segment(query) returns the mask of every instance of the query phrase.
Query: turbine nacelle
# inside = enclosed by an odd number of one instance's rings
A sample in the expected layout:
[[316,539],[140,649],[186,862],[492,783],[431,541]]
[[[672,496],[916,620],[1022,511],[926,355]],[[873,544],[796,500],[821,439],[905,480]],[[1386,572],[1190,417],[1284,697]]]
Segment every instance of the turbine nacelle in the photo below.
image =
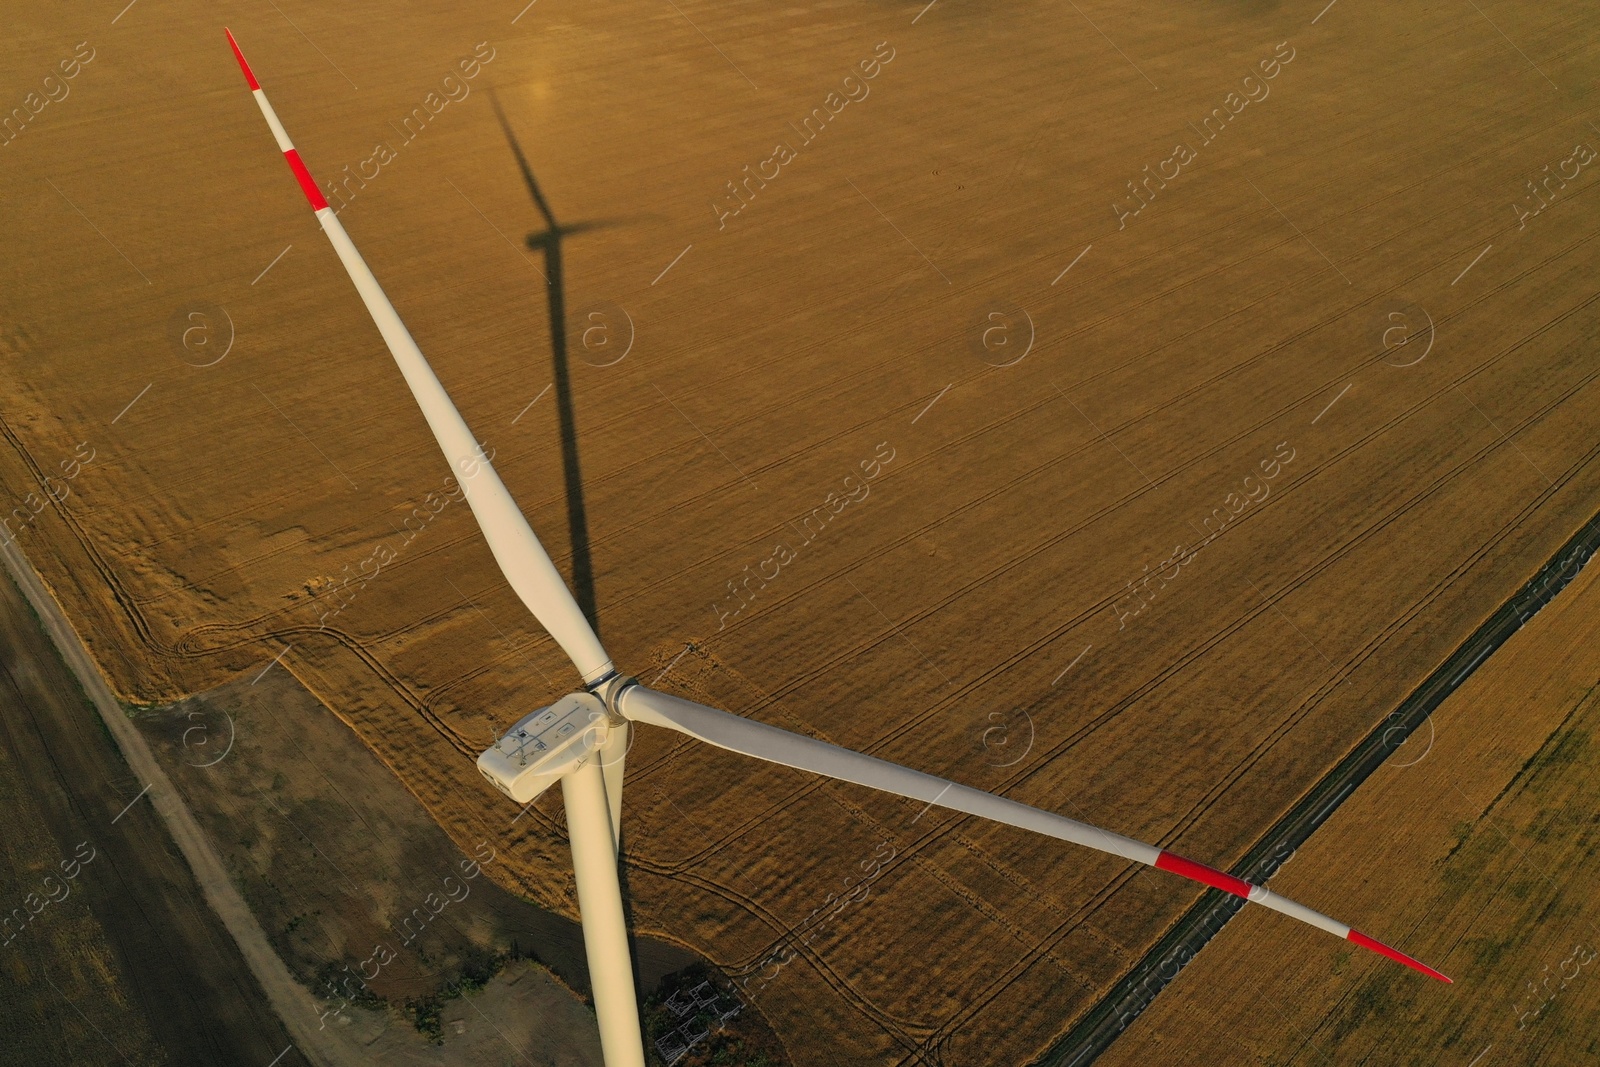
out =
[[522,718],[476,760],[483,777],[518,804],[527,804],[599,753],[610,732],[610,720],[603,702],[593,694],[581,692],[568,694],[550,706],[538,709]]

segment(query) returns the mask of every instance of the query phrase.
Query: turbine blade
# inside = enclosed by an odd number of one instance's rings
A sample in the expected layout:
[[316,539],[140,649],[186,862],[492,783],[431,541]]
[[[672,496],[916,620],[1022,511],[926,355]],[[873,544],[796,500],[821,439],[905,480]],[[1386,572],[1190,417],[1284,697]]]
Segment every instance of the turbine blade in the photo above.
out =
[[622,799],[626,756],[631,744],[632,723],[610,729],[599,755],[611,820],[614,850],[620,855]]
[[1031,831],[1154,867],[1233,894],[1282,913],[1388,957],[1441,981],[1451,982],[1446,976],[1406,955],[1305,906],[1219,870],[1101,828],[782,729],[648,689],[640,684],[625,688],[617,700],[622,714],[632,720],[672,729],[718,747],[791,768],[849,782]]
[[380,286],[345,231],[289,139],[231,33],[224,30],[249,87],[291,169],[387,345],[466,496],[496,562],[519,597],[572,660],[586,682],[592,683],[614,673],[612,662],[549,557]]

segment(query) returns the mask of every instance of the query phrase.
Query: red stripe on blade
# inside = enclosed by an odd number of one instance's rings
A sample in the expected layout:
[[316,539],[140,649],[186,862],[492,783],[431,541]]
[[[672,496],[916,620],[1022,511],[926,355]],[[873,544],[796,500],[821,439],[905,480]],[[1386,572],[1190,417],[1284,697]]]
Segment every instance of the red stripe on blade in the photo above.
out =
[[1156,861],[1156,867],[1241,897],[1248,897],[1251,888],[1250,884],[1227,873],[1163,850]]
[[1452,979],[1405,954],[1351,928],[1347,939],[1358,945],[1404,964],[1418,971],[1443,982],[1453,984]]
[[285,152],[285,157],[301,186],[303,191],[314,210],[318,210],[328,207],[326,200],[295,149],[291,149]]
[[242,53],[230,31],[225,28],[225,33],[232,49],[247,81],[249,88],[254,91],[259,89],[259,85]]

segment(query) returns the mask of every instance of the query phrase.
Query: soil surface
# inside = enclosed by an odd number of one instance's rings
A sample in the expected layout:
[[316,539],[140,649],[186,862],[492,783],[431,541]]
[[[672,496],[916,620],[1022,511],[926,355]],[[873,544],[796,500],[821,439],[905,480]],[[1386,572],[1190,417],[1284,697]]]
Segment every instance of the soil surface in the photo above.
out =
[[[237,1065],[270,1063],[307,1065],[239,949],[210,903],[153,804],[154,783],[137,762],[131,767],[10,576],[0,578],[0,805],[7,814],[0,840],[0,896],[7,912],[0,933],[0,994],[6,1019],[3,1061],[33,1064]],[[15,546],[4,549],[11,565]]]

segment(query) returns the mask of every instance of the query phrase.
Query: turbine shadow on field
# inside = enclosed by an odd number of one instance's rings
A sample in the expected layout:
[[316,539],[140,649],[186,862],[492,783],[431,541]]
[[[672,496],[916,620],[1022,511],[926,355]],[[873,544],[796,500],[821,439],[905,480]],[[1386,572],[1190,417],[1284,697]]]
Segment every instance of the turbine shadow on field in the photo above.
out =
[[[599,629],[580,460],[577,447],[575,417],[568,364],[564,279],[561,252],[561,238],[605,226],[606,222],[581,222],[563,227],[556,220],[527,159],[499,103],[496,93],[490,92],[491,103],[534,203],[545,222],[545,231],[527,236],[528,248],[542,251],[545,262],[553,370],[564,469],[572,560],[572,587],[579,606],[599,636]],[[636,984],[642,976],[638,939],[635,933],[627,864],[617,864],[631,962]],[[641,999],[653,991],[635,988]]]
[[528,247],[544,253],[553,371],[563,463],[572,564],[571,580],[575,598],[598,636],[600,632],[580,459],[577,445],[576,428],[568,359],[564,283],[561,250],[561,238],[597,228],[604,223],[577,223],[567,227],[559,226],[495,94],[490,93],[491,103],[532,198],[546,225],[545,231],[527,237]]

